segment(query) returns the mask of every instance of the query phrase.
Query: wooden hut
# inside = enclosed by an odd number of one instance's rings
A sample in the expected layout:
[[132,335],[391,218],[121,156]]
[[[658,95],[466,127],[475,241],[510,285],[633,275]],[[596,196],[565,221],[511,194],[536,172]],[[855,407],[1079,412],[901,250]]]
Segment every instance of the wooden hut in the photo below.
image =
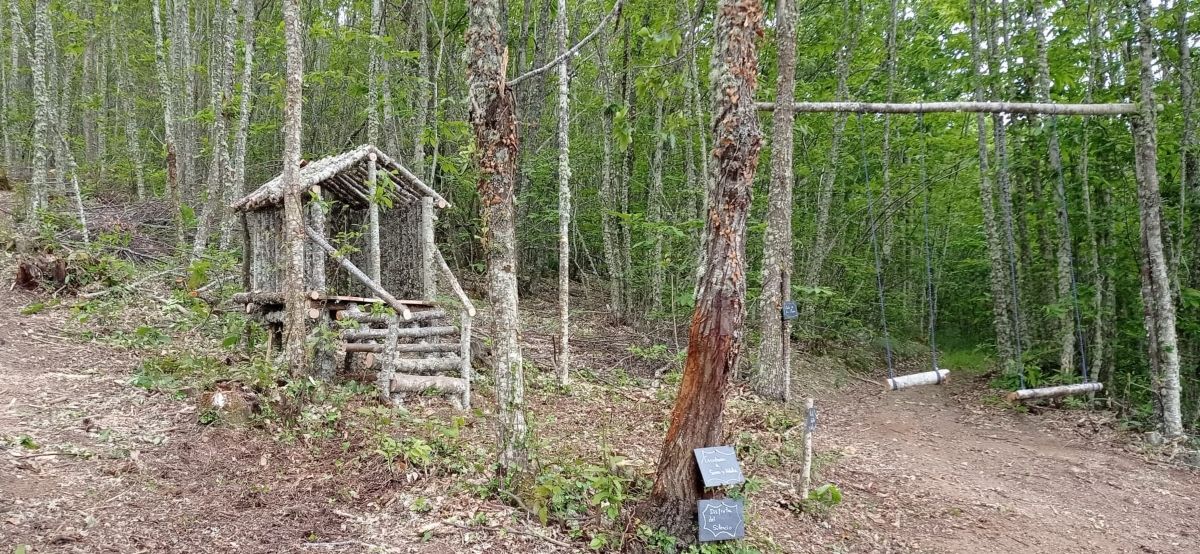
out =
[[[328,361],[328,372],[358,364],[379,369],[377,381],[384,399],[398,403],[402,392],[441,391],[466,408],[470,402],[470,325],[475,309],[450,270],[434,240],[433,224],[436,209],[448,207],[446,200],[412,173],[372,145],[363,145],[353,150],[304,164],[300,172],[306,231],[304,284],[308,290],[308,316],[315,326],[333,330],[339,341],[316,358]],[[269,344],[278,345],[283,319],[283,180],[281,174],[231,205],[244,221],[244,292],[236,295],[233,301],[244,304],[247,313],[257,315],[269,330]],[[436,295],[438,274],[457,298],[459,321],[451,321],[449,306],[441,305]]]

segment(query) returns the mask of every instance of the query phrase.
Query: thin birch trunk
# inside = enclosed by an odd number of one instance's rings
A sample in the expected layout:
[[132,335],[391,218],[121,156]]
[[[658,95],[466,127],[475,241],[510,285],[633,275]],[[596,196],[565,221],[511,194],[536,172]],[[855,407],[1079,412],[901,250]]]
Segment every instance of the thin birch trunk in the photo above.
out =
[[1137,4],[1140,96],[1141,113],[1133,119],[1135,158],[1137,162],[1139,218],[1153,299],[1144,308],[1151,313],[1157,338],[1157,348],[1161,361],[1161,379],[1157,393],[1163,409],[1163,433],[1169,437],[1180,437],[1183,432],[1180,398],[1180,362],[1176,326],[1176,317],[1162,235],[1162,204],[1157,169],[1157,136],[1153,62],[1154,52],[1150,0],[1140,0]]
[[610,313],[618,322],[625,318],[624,298],[625,274],[622,257],[620,253],[620,231],[618,219],[612,215],[612,207],[619,204],[613,180],[614,150],[614,110],[610,107],[615,104],[613,80],[607,52],[609,34],[604,30],[605,36],[598,45],[599,71],[606,107],[602,115],[603,151],[599,197],[602,208],[601,219],[605,263],[608,272],[609,306]]
[[[570,329],[569,324],[570,276],[570,244],[569,237],[571,217],[571,194],[570,139],[569,132],[570,112],[569,97],[570,93],[569,72],[569,59],[558,64],[558,127],[557,131],[559,151],[558,161],[559,261],[558,273],[559,289],[559,334],[557,375],[560,385],[569,384],[570,358]],[[559,53],[566,52],[568,27],[567,16],[567,0],[558,0],[557,11],[557,34]]]
[[302,78],[304,65],[300,13],[300,0],[282,0],[285,50],[285,98],[283,116],[283,143],[284,223],[283,235],[284,251],[284,276],[283,291],[286,303],[286,313],[284,329],[284,351],[291,374],[296,376],[308,374],[310,370],[306,346],[307,335],[306,296],[304,286],[304,270],[306,235],[302,203],[300,168],[302,119]]
[[193,241],[192,250],[192,261],[199,259],[203,254],[214,226],[219,224],[224,218],[225,207],[222,201],[225,195],[223,190],[227,184],[227,169],[229,165],[228,140],[228,129],[232,114],[227,105],[232,93],[232,68],[236,16],[232,0],[223,0],[215,6],[212,21],[213,34],[221,37],[219,45],[213,49],[210,67],[210,101],[214,117],[210,135],[211,156],[207,179],[205,203]]
[[[832,248],[829,233],[829,226],[834,190],[840,163],[840,150],[848,116],[848,113],[840,112],[835,115],[829,152],[826,165],[820,177],[813,245],[806,265],[803,284],[809,290],[819,286],[825,261]],[[844,23],[836,56],[837,87],[836,94],[838,101],[846,101],[848,97],[848,82],[850,61],[856,40],[856,25],[850,23],[850,6],[848,0],[843,0],[841,4]],[[801,320],[810,322],[814,320],[815,304],[811,301],[805,303]]]
[[[1191,3],[1187,0],[1179,0],[1177,8],[1179,12],[1178,16],[1179,76],[1182,135],[1180,142],[1180,179],[1179,202],[1180,218],[1172,252],[1175,259],[1171,264],[1175,291],[1179,291],[1182,284],[1180,274],[1184,259],[1185,243],[1190,223],[1189,210],[1194,218],[1197,214],[1191,208],[1190,203],[1195,203],[1195,199],[1189,199],[1189,194],[1200,193],[1200,157],[1196,154],[1195,103],[1190,42],[1192,38],[1189,28],[1188,12]],[[1192,271],[1200,276],[1200,258],[1192,261]],[[1200,249],[1200,240],[1195,246]]]
[[[1073,285],[1074,279],[1073,252],[1061,150],[1056,122],[1051,121],[1048,130],[1048,159],[1055,183],[1055,204],[1059,237],[1055,253],[1057,282],[1057,298],[1063,303],[1073,302]],[[1033,14],[1035,23],[1037,66],[1038,70],[1037,85],[1037,100],[1049,104],[1052,83],[1049,72],[1048,51],[1046,40],[1046,16],[1042,0],[1035,0]],[[1059,370],[1062,375],[1074,374],[1076,332],[1074,314],[1075,307],[1073,303],[1069,309],[1061,309],[1058,324]]]
[[[1097,227],[1089,173],[1091,119],[1085,116],[1080,146],[1080,155],[1078,172],[1080,176],[1082,199],[1084,205],[1087,234],[1088,268],[1093,280],[1092,310],[1093,314],[1090,324],[1093,335],[1089,355],[1089,359],[1096,381],[1104,382],[1107,374],[1105,364],[1107,358],[1105,337],[1107,318],[1104,314],[1106,283],[1106,275],[1100,266],[1099,243],[1097,237]],[[1089,54],[1086,78],[1085,102],[1091,102],[1096,85],[1099,50],[1098,32],[1092,3],[1089,1],[1087,17]]]
[[33,96],[35,105],[32,144],[33,154],[27,222],[32,230],[37,224],[38,212],[47,207],[49,148],[48,142],[51,126],[52,113],[47,85],[47,42],[53,38],[50,29],[49,0],[35,0],[33,19],[33,51],[30,57]]
[[[622,94],[626,112],[626,123],[632,129],[636,128],[636,96],[634,90],[633,77],[630,22],[626,22],[623,40],[623,63]],[[629,282],[634,273],[632,262],[632,229],[626,220],[621,220],[619,228],[621,232],[620,252],[623,275],[626,280],[622,287],[623,295],[622,306],[627,310],[622,319],[631,320],[634,308],[633,289]],[[620,176],[617,185],[616,196],[618,211],[624,214],[630,214],[629,196],[630,182],[633,170],[634,145],[631,137],[629,144],[625,145],[622,155]]]
[[[379,44],[382,38],[382,0],[372,0],[372,7],[370,25],[371,38],[368,77],[369,100],[367,126],[367,141],[371,144],[378,144],[381,127],[380,115],[381,87],[380,65],[382,56]],[[369,198],[367,234],[367,275],[376,282],[381,282],[382,262],[380,248],[380,212],[376,161],[372,153],[368,166],[368,194]]]
[[[140,134],[134,100],[134,94],[131,77],[132,71],[127,49],[123,53],[123,63],[119,72],[117,96],[120,101],[122,110],[124,114],[124,127],[126,146],[129,151],[128,156],[133,165],[134,179],[134,190],[139,201],[145,200],[147,195],[144,172],[144,156],[142,151]],[[114,35],[111,40],[116,40]]]
[[650,174],[651,184],[647,201],[647,221],[653,229],[653,243],[650,261],[650,301],[647,308],[650,313],[659,313],[662,309],[662,299],[664,280],[663,250],[664,240],[661,228],[663,221],[662,213],[663,191],[662,171],[665,142],[663,131],[664,110],[665,100],[661,96],[656,101],[654,127],[655,147],[651,159]]
[[796,11],[792,0],[779,0],[777,4],[776,35],[778,70],[776,85],[776,104],[781,107],[772,113],[771,172],[762,271],[762,291],[760,296],[761,340],[758,355],[759,368],[751,377],[753,389],[763,397],[786,402],[790,397],[790,363],[787,354],[790,340],[791,322],[781,317],[783,302],[790,300],[790,276],[794,261],[792,238],[792,207],[794,128],[794,115],[789,108],[795,97]]
[[417,15],[415,24],[418,28],[418,63],[419,79],[415,92],[414,120],[412,129],[413,137],[413,149],[411,161],[413,174],[421,175],[425,174],[425,134],[428,122],[428,114],[430,93],[429,88],[431,80],[431,70],[428,35],[429,13],[427,5],[421,5],[417,10]]
[[[229,205],[238,197],[247,193],[246,180],[246,163],[249,128],[253,109],[254,92],[253,87],[253,78],[255,43],[254,27],[255,23],[255,0],[240,0],[242,4],[242,24],[243,62],[238,80],[240,89],[237,127],[234,133],[234,141],[231,158],[230,181],[226,188],[231,192],[227,197]],[[227,223],[222,230],[222,247],[227,249],[232,239],[234,222],[232,217],[227,219]]]
[[[881,161],[881,170],[882,184],[880,196],[880,204],[883,208],[879,214],[880,220],[876,223],[880,229],[883,258],[890,259],[893,245],[892,237],[894,224],[889,214],[892,201],[891,158],[892,116],[885,113]],[[885,64],[887,72],[886,102],[894,103],[897,74],[897,38],[898,0],[890,0],[886,44]]]
[[159,0],[151,0],[155,38],[155,61],[162,106],[167,176],[164,195],[171,200],[176,233],[176,244],[183,244],[184,232],[182,217],[182,198],[180,194],[181,188],[178,182],[179,175],[175,108],[176,100],[174,93],[172,73],[174,73],[168,59],[164,45],[165,39]]
[[502,36],[502,0],[469,0],[466,48],[472,55],[467,58],[467,79],[470,111],[468,116],[474,132],[477,161],[480,172],[478,186],[486,232],[484,242],[488,257],[489,297],[493,305],[494,378],[497,386],[499,471],[502,475],[517,477],[528,470],[530,433],[525,419],[524,374],[518,337],[519,321],[515,240],[514,197],[519,147],[514,95],[506,86],[507,53]]
[[[1010,296],[1007,289],[1004,253],[997,230],[994,203],[994,194],[989,167],[987,122],[983,113],[976,113],[977,138],[980,181],[980,198],[983,215],[985,239],[989,262],[989,280],[992,297],[993,319],[997,348],[1001,360],[1011,365],[1013,358],[1011,347],[1013,343],[1009,312]],[[976,101],[984,101],[983,75],[983,58],[980,46],[980,10],[976,0],[971,0],[971,28],[973,76]]]

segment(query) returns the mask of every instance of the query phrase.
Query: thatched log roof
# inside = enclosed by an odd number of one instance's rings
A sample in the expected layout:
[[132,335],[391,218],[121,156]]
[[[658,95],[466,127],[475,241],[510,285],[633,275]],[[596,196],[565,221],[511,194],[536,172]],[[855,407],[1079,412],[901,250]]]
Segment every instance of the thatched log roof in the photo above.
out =
[[[318,185],[326,199],[332,199],[359,209],[369,206],[368,163],[370,154],[375,154],[378,180],[389,179],[393,185],[388,192],[395,204],[406,204],[427,196],[432,198],[436,207],[445,208],[450,205],[444,198],[409,171],[374,146],[367,144],[350,151],[316,160],[302,167],[300,173],[300,186],[302,191],[307,191]],[[235,211],[252,211],[281,206],[283,202],[284,186],[282,175],[278,175],[230,206]]]

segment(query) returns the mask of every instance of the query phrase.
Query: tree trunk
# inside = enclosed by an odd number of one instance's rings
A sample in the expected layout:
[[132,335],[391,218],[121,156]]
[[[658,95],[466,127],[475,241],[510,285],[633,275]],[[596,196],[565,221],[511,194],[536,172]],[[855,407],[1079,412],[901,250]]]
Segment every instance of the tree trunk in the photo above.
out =
[[1133,119],[1135,158],[1137,165],[1139,217],[1148,268],[1150,288],[1153,298],[1144,308],[1152,314],[1153,326],[1157,336],[1157,348],[1161,361],[1160,388],[1156,391],[1162,404],[1163,431],[1166,436],[1174,438],[1182,435],[1183,431],[1180,404],[1180,362],[1176,329],[1175,307],[1172,298],[1162,236],[1162,205],[1157,170],[1157,145],[1156,112],[1154,90],[1152,26],[1150,0],[1139,0],[1137,8],[1139,25],[1138,32],[1141,113]]
[[165,37],[159,0],[151,0],[155,38],[155,60],[162,105],[167,176],[164,194],[171,201],[176,231],[176,244],[183,244],[182,205],[178,180],[179,174],[177,148],[177,132],[175,108],[175,97],[173,93],[173,70],[169,63],[164,45]]
[[30,60],[34,106],[34,118],[32,142],[33,155],[27,220],[26,224],[30,230],[36,229],[39,211],[47,207],[49,145],[52,113],[49,92],[47,88],[47,42],[53,39],[50,29],[49,0],[35,0],[33,19],[33,50]]
[[[826,258],[833,248],[829,236],[829,226],[834,190],[840,163],[840,149],[848,116],[847,112],[840,112],[835,115],[829,153],[826,165],[821,174],[817,202],[817,209],[813,243],[805,269],[804,286],[809,289],[817,288],[821,282],[821,276]],[[848,95],[849,64],[853,52],[857,25],[850,24],[850,6],[848,0],[842,0],[842,11],[844,23],[836,56],[837,88],[837,101],[847,101]],[[809,322],[814,320],[816,304],[810,301],[805,303],[801,320]]]
[[[1105,362],[1107,355],[1105,337],[1106,324],[1108,319],[1104,314],[1106,283],[1106,274],[1101,268],[1097,227],[1089,173],[1090,151],[1090,118],[1085,117],[1080,145],[1080,154],[1078,172],[1080,176],[1082,199],[1084,205],[1087,235],[1086,240],[1088,255],[1088,269],[1091,274],[1093,286],[1092,305],[1093,318],[1089,323],[1093,334],[1089,356],[1095,380],[1103,383],[1106,377]],[[1089,55],[1087,70],[1087,85],[1085,89],[1085,102],[1091,102],[1096,81],[1099,58],[1099,44],[1096,17],[1089,9],[1088,14],[1088,33]]]
[[[1176,235],[1176,243],[1173,253],[1175,259],[1172,265],[1176,292],[1183,284],[1179,275],[1183,263],[1187,231],[1191,223],[1190,218],[1200,216],[1192,206],[1197,201],[1187,195],[1200,193],[1200,159],[1196,147],[1195,112],[1194,86],[1191,63],[1190,40],[1188,12],[1191,4],[1188,0],[1178,1],[1179,21],[1178,30],[1180,99],[1182,124],[1182,134],[1180,148],[1181,163],[1179,200],[1180,212],[1179,229]],[[1200,257],[1192,261],[1193,283],[1200,275]],[[1195,248],[1200,248],[1200,240],[1196,240]]]
[[762,4],[757,0],[720,0],[716,13],[712,62],[716,180],[706,224],[708,259],[689,333],[689,347],[679,394],[672,414],[644,519],[652,525],[690,543],[696,535],[695,507],[703,491],[693,453],[695,448],[719,445],[724,440],[723,417],[728,385],[741,357],[746,286],[745,235],[753,179],[761,146],[761,134],[753,100],[756,92],[758,68],[757,40],[762,24]]
[[[994,194],[989,171],[989,158],[986,120],[983,113],[977,113],[975,119],[979,160],[980,194],[986,244],[989,262],[989,279],[993,303],[993,324],[996,336],[997,350],[1006,367],[1012,367],[1013,357],[1011,347],[1013,343],[1009,312],[1010,296],[1007,289],[1004,253],[997,230],[994,206]],[[983,101],[984,96],[983,79],[983,63],[979,36],[980,13],[976,0],[972,0],[971,31],[975,94],[976,101]]]
[[282,0],[286,67],[285,98],[283,116],[283,144],[284,222],[283,235],[285,264],[283,290],[285,296],[286,314],[284,331],[285,355],[291,374],[295,376],[307,374],[310,370],[305,342],[308,334],[306,313],[307,301],[304,286],[304,266],[306,235],[302,205],[300,172],[302,116],[302,84],[304,64],[300,12],[300,0]]
[[780,0],[777,4],[776,39],[778,51],[778,74],[776,82],[776,104],[781,107],[772,114],[771,173],[764,243],[761,302],[759,311],[761,319],[761,340],[758,355],[759,369],[751,378],[753,389],[764,398],[786,401],[790,398],[790,361],[787,355],[790,340],[791,322],[781,317],[782,302],[790,300],[790,276],[793,266],[792,224],[793,146],[794,115],[789,108],[795,97],[796,10],[791,0]]
[[[570,160],[570,149],[569,60],[565,60],[558,64],[558,122],[557,135],[559,150],[558,162],[559,258],[558,276],[559,286],[559,312],[558,363],[557,372],[559,383],[565,386],[569,381],[570,355],[569,305],[570,295],[570,247],[569,236],[571,215]],[[559,53],[567,51],[567,0],[558,0],[557,12],[557,34]]]
[[[1074,282],[1073,251],[1061,151],[1056,121],[1052,120],[1048,131],[1048,157],[1055,184],[1055,204],[1059,234],[1057,248],[1055,252],[1057,280],[1057,296],[1061,302],[1072,302],[1074,298]],[[1046,18],[1042,1],[1038,0],[1034,2],[1033,14],[1035,21],[1034,31],[1037,37],[1037,58],[1038,76],[1037,97],[1040,102],[1049,103],[1052,84],[1049,72],[1048,54],[1045,33]],[[1075,341],[1076,335],[1074,311],[1077,307],[1072,303],[1071,309],[1061,311],[1058,323],[1059,370],[1062,375],[1074,374]]]
[[466,39],[467,50],[473,54],[467,59],[467,79],[470,111],[468,116],[474,132],[477,161],[480,172],[478,187],[481,203],[488,263],[489,293],[493,311],[494,371],[498,400],[499,470],[504,475],[521,475],[528,469],[529,430],[525,418],[524,381],[521,354],[518,342],[519,321],[515,245],[514,200],[518,145],[514,95],[506,86],[507,51],[502,39],[501,0],[469,0]]
[[[231,194],[227,197],[230,203],[248,192],[246,188],[246,163],[248,135],[253,107],[253,77],[255,42],[254,28],[255,22],[255,0],[240,0],[242,4],[242,25],[243,63],[238,79],[240,90],[240,95],[237,126],[234,135],[231,163],[231,178],[227,187]],[[233,223],[231,217],[223,230],[222,241],[223,247],[227,247],[232,234]]]
[[663,220],[662,214],[663,190],[662,170],[665,142],[663,131],[664,109],[665,101],[661,96],[656,99],[655,117],[653,129],[655,145],[651,160],[650,171],[651,182],[647,200],[647,222],[651,225],[653,236],[653,245],[649,261],[650,267],[650,300],[647,306],[649,313],[661,313],[664,278],[664,268],[663,253],[664,239],[661,227]]
[[[633,70],[631,57],[632,51],[631,28],[633,23],[627,21],[623,35],[622,95],[625,108],[626,122],[630,129],[636,129],[636,118],[637,114]],[[627,311],[622,319],[630,320],[634,310],[633,289],[629,282],[634,274],[632,263],[632,229],[627,220],[621,220],[619,228],[621,232],[620,249],[621,263],[626,281],[622,288],[624,295],[622,304]],[[629,196],[630,182],[632,177],[634,152],[633,135],[631,130],[629,141],[625,146],[621,154],[621,171],[617,186],[617,208],[620,213],[630,214]]]
[[425,133],[428,122],[428,114],[430,93],[429,88],[432,78],[430,74],[431,69],[429,47],[428,27],[429,21],[429,4],[423,2],[417,9],[418,14],[414,23],[418,28],[418,67],[419,79],[417,83],[415,93],[414,120],[412,129],[413,137],[411,164],[412,172],[417,175],[423,175],[425,171]]
[[227,105],[232,94],[232,71],[236,16],[235,0],[222,0],[214,7],[212,33],[221,37],[219,47],[213,50],[210,62],[210,101],[214,118],[210,136],[211,156],[207,178],[205,204],[192,245],[192,262],[196,261],[204,252],[213,228],[225,220],[226,207],[222,201],[225,197],[224,189],[228,183],[229,154],[228,149],[228,131],[232,114]]
[[[598,46],[599,77],[603,91],[606,107],[602,115],[603,151],[599,197],[602,206],[618,206],[618,198],[613,180],[614,150],[614,109],[610,108],[615,104],[613,78],[607,54],[608,40],[602,40]],[[620,232],[619,222],[610,209],[603,209],[601,213],[601,220],[605,263],[608,273],[610,314],[618,321],[624,320],[625,314],[624,300],[625,272],[620,251]],[[610,35],[605,31],[605,39]]]

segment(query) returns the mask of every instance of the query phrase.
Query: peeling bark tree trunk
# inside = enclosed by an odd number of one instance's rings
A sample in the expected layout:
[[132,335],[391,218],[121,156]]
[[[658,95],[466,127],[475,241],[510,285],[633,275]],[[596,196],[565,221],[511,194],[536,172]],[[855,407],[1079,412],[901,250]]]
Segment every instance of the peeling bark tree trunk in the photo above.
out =
[[[1055,203],[1059,237],[1057,248],[1055,252],[1057,279],[1057,296],[1061,302],[1073,301],[1073,256],[1068,207],[1064,180],[1061,150],[1056,123],[1052,121],[1048,132],[1048,157],[1055,184]],[[1045,33],[1046,18],[1042,1],[1034,1],[1033,15],[1035,22],[1034,30],[1037,36],[1037,100],[1049,104],[1052,84],[1049,72],[1048,54]],[[1076,333],[1073,310],[1061,310],[1058,325],[1058,339],[1060,353],[1059,370],[1064,375],[1074,374],[1075,341]]]
[[529,432],[525,418],[523,370],[518,340],[519,323],[514,220],[514,187],[516,178],[518,145],[514,96],[506,85],[507,52],[502,39],[501,0],[469,0],[468,11],[469,22],[466,33],[469,117],[474,133],[480,178],[478,182],[488,262],[489,298],[493,306],[494,375],[498,399],[499,469],[502,475],[517,475],[527,471]]
[[[1191,62],[1190,40],[1194,37],[1188,32],[1189,26],[1188,11],[1190,7],[1189,0],[1180,0],[1178,4],[1179,16],[1178,30],[1180,99],[1182,123],[1182,134],[1180,147],[1181,165],[1179,200],[1180,212],[1179,229],[1176,235],[1176,245],[1173,251],[1174,260],[1172,264],[1176,292],[1183,284],[1180,280],[1179,273],[1183,264],[1186,237],[1191,217],[1200,217],[1190,204],[1197,203],[1195,199],[1189,199],[1189,194],[1200,193],[1200,158],[1197,154],[1196,144],[1194,87]],[[1200,256],[1192,262],[1192,282],[1196,282],[1196,277],[1200,275]],[[1197,235],[1196,248],[1200,248],[1200,235]]]
[[761,340],[758,355],[759,369],[751,378],[753,389],[764,398],[787,401],[790,395],[790,363],[787,354],[791,328],[790,320],[782,320],[781,311],[783,302],[790,299],[790,276],[793,266],[792,226],[793,144],[794,115],[789,107],[795,98],[796,11],[792,0],[780,0],[777,4],[776,40],[778,51],[778,75],[776,83],[776,109],[772,114],[771,172],[762,273],[762,286],[760,310],[761,324]]
[[720,0],[715,17],[712,65],[716,175],[706,226],[708,260],[689,333],[689,346],[682,381],[657,469],[655,482],[643,516],[648,523],[690,543],[696,536],[695,508],[702,491],[692,449],[716,445],[724,439],[723,416],[728,385],[741,357],[746,285],[745,234],[753,178],[761,145],[761,134],[753,101],[757,87],[758,67],[757,40],[762,30],[762,4],[757,0]]
[[286,304],[286,314],[284,330],[285,355],[292,375],[308,374],[309,368],[305,344],[307,336],[306,297],[304,286],[304,267],[306,236],[302,206],[300,170],[302,117],[302,78],[304,68],[299,0],[282,0],[286,64],[285,98],[283,116],[283,150],[284,220],[283,237],[285,261],[283,291]]
[[[1006,367],[1011,367],[1013,357],[1011,349],[1012,341],[1009,311],[1010,297],[1007,287],[1004,253],[997,230],[994,205],[994,194],[989,171],[989,158],[986,120],[983,113],[977,113],[976,118],[980,181],[980,197],[984,223],[984,228],[990,271],[990,282],[993,301],[993,322],[995,330],[997,347],[1001,360],[1006,362]],[[971,33],[974,73],[975,101],[983,101],[984,96],[983,79],[983,64],[979,33],[980,16],[978,4],[972,0]]]
[[[560,384],[565,385],[569,382],[570,347],[569,312],[570,288],[570,247],[569,236],[571,215],[570,162],[570,149],[569,60],[563,60],[558,66],[558,129],[559,157],[558,161],[559,257],[558,277],[559,283],[559,334],[557,375]],[[567,51],[567,0],[558,0],[557,12],[557,40],[560,54]]]
[[1150,313],[1157,340],[1157,351],[1161,361],[1159,386],[1157,392],[1162,405],[1163,431],[1167,437],[1180,437],[1183,432],[1180,404],[1180,366],[1174,306],[1162,238],[1162,205],[1157,170],[1157,138],[1154,87],[1152,27],[1150,0],[1138,0],[1138,27],[1140,94],[1140,114],[1133,119],[1135,158],[1137,165],[1139,217],[1143,244],[1148,269],[1151,298],[1144,308]]

